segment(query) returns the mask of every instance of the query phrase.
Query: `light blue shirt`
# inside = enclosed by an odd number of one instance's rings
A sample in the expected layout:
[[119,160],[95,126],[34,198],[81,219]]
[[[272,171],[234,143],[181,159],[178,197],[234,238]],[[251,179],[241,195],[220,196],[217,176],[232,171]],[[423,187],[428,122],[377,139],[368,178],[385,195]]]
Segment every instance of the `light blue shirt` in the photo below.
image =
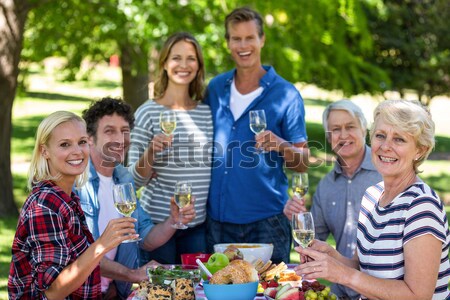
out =
[[[97,198],[99,190],[100,179],[93,164],[89,161],[89,178],[87,183],[80,189],[72,189],[80,197],[80,203],[85,215],[88,226],[95,240],[99,238],[99,230],[98,221],[100,206]],[[138,267],[137,261],[138,243],[123,243],[118,246],[117,252],[115,257],[115,261],[129,268],[134,269]],[[137,225],[137,230],[141,238],[144,239],[150,231],[154,225],[149,215],[143,210],[138,201],[136,209],[131,216],[138,220]],[[121,165],[115,167],[112,177],[114,184],[118,184],[131,182],[134,186],[133,178],[126,168]],[[132,283],[120,281],[115,281],[119,293],[122,297],[126,298],[130,292]]]

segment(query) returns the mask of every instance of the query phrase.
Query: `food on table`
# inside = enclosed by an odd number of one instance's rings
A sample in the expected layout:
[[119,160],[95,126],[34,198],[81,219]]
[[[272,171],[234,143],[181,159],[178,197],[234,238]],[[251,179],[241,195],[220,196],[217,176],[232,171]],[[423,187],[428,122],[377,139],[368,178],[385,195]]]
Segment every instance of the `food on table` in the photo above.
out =
[[330,292],[330,287],[327,287],[321,284],[317,281],[303,281],[304,283],[301,288],[294,287],[290,284],[281,285],[278,287],[270,287],[265,289],[264,293],[267,299],[286,300],[336,300],[337,296]]
[[[173,288],[168,285],[159,285],[150,283],[146,281],[140,283],[140,289],[138,293],[139,296],[144,297],[149,300],[172,300]],[[195,295],[194,298],[195,300]]]
[[279,274],[278,283],[280,284],[284,284],[289,283],[294,287],[300,287],[302,283],[301,278],[302,280],[302,277],[296,274],[294,270],[285,270]]
[[258,274],[261,274],[268,270],[272,265],[272,261],[270,260],[268,260],[265,264],[261,259],[257,259],[253,264],[255,268],[258,272]]
[[315,299],[334,300],[338,299],[336,295],[330,292],[330,287],[320,284],[320,282],[316,281],[304,281],[303,280],[301,289],[304,293],[305,297],[305,299],[311,299],[309,300]]
[[160,284],[154,284],[147,281],[139,283],[139,290],[137,294],[141,299],[154,300],[195,300],[194,285],[192,279],[180,278],[176,278],[170,285]]
[[183,270],[181,266],[177,266],[168,268],[163,266],[154,266],[147,269],[149,281],[141,282],[138,294],[141,298],[151,300],[195,300],[194,285],[200,281],[200,275],[198,270]]
[[266,281],[274,279],[276,277],[280,277],[280,273],[288,269],[287,265],[283,262],[282,262],[277,265],[278,264],[272,264],[268,269],[261,273],[260,272],[260,277],[262,280],[266,280]]
[[256,270],[251,263],[243,260],[235,260],[231,262],[227,266],[213,274],[210,280],[210,284],[228,284],[232,283],[237,284],[243,283],[254,282],[258,281],[258,274]]
[[208,270],[213,274],[227,266],[230,262],[228,258],[225,254],[216,252],[217,253],[212,254],[205,265]]
[[262,286],[261,282],[259,282],[258,285],[257,289],[257,293],[262,294],[260,293],[264,293],[265,288]]
[[267,281],[261,280],[260,282],[261,286],[265,289],[272,287],[278,287],[279,285],[277,281],[278,280],[271,280]]
[[200,274],[199,270],[183,270],[181,266],[176,266],[171,268],[167,268],[163,266],[154,266],[147,268],[147,273],[150,283],[157,284],[167,284],[165,285],[171,284],[174,279],[181,278],[185,278],[190,279],[195,282],[200,282]]
[[184,278],[180,278],[175,280],[174,295],[174,300],[191,300],[195,299],[195,295],[194,286],[192,280]]
[[244,270],[247,276],[248,280],[248,282],[254,282],[259,280],[258,274],[256,270],[251,263],[248,262],[243,260],[235,260],[230,263],[232,266],[236,266],[239,267]]
[[244,257],[243,254],[236,246],[232,245],[231,245],[227,247],[223,253],[228,257],[229,261],[232,261],[236,259],[241,259],[241,261]]

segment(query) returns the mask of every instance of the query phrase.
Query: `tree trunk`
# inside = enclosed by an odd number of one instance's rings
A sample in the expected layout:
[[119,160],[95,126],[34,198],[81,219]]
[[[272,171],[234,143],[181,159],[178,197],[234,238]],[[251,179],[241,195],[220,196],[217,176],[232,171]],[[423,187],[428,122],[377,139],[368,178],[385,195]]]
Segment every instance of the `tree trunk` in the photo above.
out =
[[23,43],[23,39],[24,27],[29,8],[27,0],[0,0],[0,192],[0,217],[11,216],[17,216],[18,211],[14,201],[12,176],[11,171],[11,158],[10,154],[11,146],[12,122],[12,108],[17,86],[17,79],[19,71],[18,67]]
[[122,73],[123,95],[124,100],[132,106],[135,110],[145,101],[149,98],[149,91],[148,87],[149,83],[148,56],[145,51],[137,51],[133,50],[138,46],[128,45],[122,45],[121,50],[121,67]]

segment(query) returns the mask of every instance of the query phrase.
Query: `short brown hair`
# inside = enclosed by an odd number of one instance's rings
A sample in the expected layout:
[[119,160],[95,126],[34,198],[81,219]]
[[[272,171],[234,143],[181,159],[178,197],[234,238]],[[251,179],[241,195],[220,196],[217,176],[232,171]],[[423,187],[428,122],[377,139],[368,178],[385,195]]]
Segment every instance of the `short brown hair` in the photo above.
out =
[[264,36],[263,21],[262,17],[259,13],[248,7],[242,7],[234,9],[230,14],[228,14],[225,19],[225,37],[227,41],[229,38],[229,25],[244,22],[251,21],[255,21],[258,27],[258,33],[259,37]]
[[197,74],[194,80],[190,83],[189,88],[189,95],[192,99],[197,100],[202,100],[203,94],[205,72],[204,63],[201,47],[196,39],[190,34],[186,32],[180,32],[172,35],[167,39],[162,48],[159,55],[159,60],[158,64],[159,70],[158,75],[155,81],[154,88],[154,97],[158,98],[163,96],[167,88],[168,84],[168,76],[166,70],[164,69],[164,65],[166,62],[173,46],[177,43],[181,41],[185,41],[192,44],[195,49],[199,67]]

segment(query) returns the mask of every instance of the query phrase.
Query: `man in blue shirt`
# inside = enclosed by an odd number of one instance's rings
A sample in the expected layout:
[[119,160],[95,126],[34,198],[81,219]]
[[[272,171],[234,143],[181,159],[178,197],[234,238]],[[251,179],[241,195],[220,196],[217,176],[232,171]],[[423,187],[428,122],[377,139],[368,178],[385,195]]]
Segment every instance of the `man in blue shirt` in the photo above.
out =
[[[130,132],[134,125],[134,117],[131,107],[126,103],[118,99],[106,97],[92,104],[88,109],[83,112],[83,117],[86,121],[89,138],[90,148],[89,177],[88,182],[80,189],[74,190],[80,198],[80,202],[85,215],[88,226],[95,240],[100,236],[110,219],[120,217],[114,206],[112,196],[112,185],[133,182],[132,176],[122,164],[130,144]],[[126,299],[130,293],[131,283],[147,280],[146,269],[147,265],[138,268],[138,247],[151,251],[167,242],[175,232],[171,225],[177,221],[179,212],[183,212],[182,223],[189,223],[195,216],[195,211],[192,204],[180,210],[173,202],[171,206],[171,216],[162,223],[154,225],[150,217],[137,202],[137,207],[132,215],[137,221],[137,231],[142,239],[140,242],[124,243],[104,256],[101,262],[102,284],[102,291],[106,299]]]
[[[382,178],[371,162],[371,149],[365,143],[367,128],[367,123],[362,111],[357,105],[348,100],[340,100],[327,106],[323,113],[323,126],[325,130],[327,139],[337,157],[334,168],[320,181],[313,198],[311,212],[313,216],[315,228],[315,239],[326,241],[331,232],[336,242],[336,249],[343,255],[350,258],[354,255],[357,241],[356,237],[359,213],[362,199],[367,188],[380,182]],[[306,210],[303,200],[294,198],[289,200],[285,208],[285,214],[290,220],[293,213]],[[333,284],[332,291],[342,299],[360,299],[360,295],[354,291],[344,286]]]
[[[213,113],[215,148],[210,192],[208,200],[207,239],[209,251],[215,243],[238,242],[270,243],[274,244],[273,262],[289,261],[291,234],[288,220],[283,216],[283,208],[288,198],[288,183],[283,167],[298,171],[306,171],[308,155],[303,101],[296,88],[278,75],[272,67],[261,65],[261,51],[265,42],[262,17],[248,7],[234,9],[225,19],[227,45],[235,62],[236,68],[211,80],[207,90],[205,102],[209,104]],[[249,110],[265,110],[267,126],[265,131],[256,135],[251,132],[249,125]]]

